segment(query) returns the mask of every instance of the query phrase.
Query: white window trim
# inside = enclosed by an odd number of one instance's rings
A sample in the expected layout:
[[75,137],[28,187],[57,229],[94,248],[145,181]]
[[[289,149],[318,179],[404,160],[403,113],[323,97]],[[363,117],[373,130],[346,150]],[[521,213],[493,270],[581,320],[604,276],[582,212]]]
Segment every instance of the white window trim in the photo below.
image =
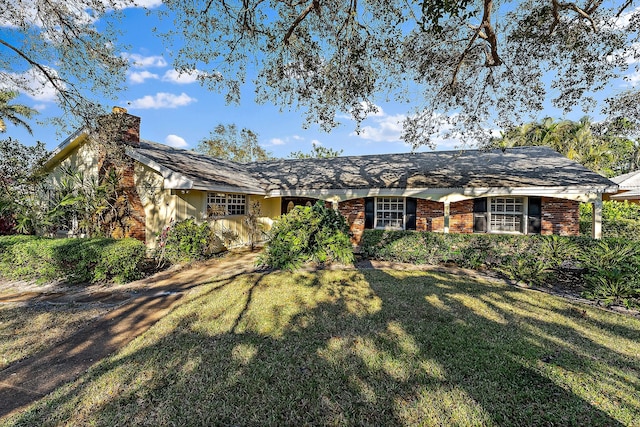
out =
[[[204,216],[208,218],[208,209],[210,205],[209,200],[210,196],[214,197],[217,196],[224,196],[225,203],[223,204],[216,203],[217,205],[225,207],[224,208],[225,213],[223,217],[233,217],[242,216],[246,215],[248,199],[249,199],[248,195],[239,193],[207,192],[205,196]],[[244,206],[244,212],[240,214],[229,214],[229,206]],[[244,204],[234,203],[229,203],[229,196],[240,196],[244,197]]]
[[[374,197],[374,229],[391,230],[404,230],[406,226],[406,197],[396,196],[383,196],[379,197]],[[401,227],[387,227],[378,225],[378,199],[399,199],[402,203],[402,220],[401,218],[402,223]]]
[[[487,198],[487,233],[502,234],[520,235],[524,235],[528,234],[528,196],[514,196],[508,195],[510,196],[493,196]],[[522,219],[521,225],[522,231],[512,231],[492,230],[491,226],[492,218],[492,207],[491,207],[493,199],[497,199],[499,198],[507,198],[522,199]],[[499,214],[509,214],[505,212]]]

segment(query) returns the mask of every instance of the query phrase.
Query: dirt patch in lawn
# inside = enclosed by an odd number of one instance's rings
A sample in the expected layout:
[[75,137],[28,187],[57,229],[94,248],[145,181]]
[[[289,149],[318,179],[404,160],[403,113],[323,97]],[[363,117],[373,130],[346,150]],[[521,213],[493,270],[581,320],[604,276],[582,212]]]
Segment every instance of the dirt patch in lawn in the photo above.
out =
[[[0,285],[0,309],[23,310],[23,317],[28,317],[33,310],[44,306],[76,308],[86,306],[102,308],[102,315],[86,323],[80,323],[75,331],[66,331],[59,340],[48,342],[44,348],[33,346],[37,351],[22,360],[12,363],[0,372],[0,418],[23,408],[64,384],[75,379],[99,360],[120,349],[150,327],[172,309],[174,303],[180,299],[184,293],[215,278],[230,277],[253,271],[257,254],[252,252],[233,252],[224,257],[192,265],[187,268],[173,268],[142,280],[124,285],[103,285],[73,286],[58,283],[41,286],[28,283],[5,282]],[[9,334],[20,333],[20,325],[16,325],[17,331],[5,331]]]

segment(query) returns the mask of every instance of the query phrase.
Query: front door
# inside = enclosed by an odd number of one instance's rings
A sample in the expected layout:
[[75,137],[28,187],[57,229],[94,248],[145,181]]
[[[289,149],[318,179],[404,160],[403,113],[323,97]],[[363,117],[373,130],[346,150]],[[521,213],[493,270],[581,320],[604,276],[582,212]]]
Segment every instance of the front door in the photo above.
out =
[[283,197],[281,207],[281,214],[285,214],[289,212],[296,206],[312,206],[316,203],[317,199],[301,197]]

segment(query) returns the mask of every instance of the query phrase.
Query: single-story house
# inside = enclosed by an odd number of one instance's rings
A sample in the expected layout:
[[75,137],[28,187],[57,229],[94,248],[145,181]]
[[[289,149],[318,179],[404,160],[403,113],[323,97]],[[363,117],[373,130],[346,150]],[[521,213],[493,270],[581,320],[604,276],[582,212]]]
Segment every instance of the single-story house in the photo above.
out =
[[611,178],[611,181],[615,183],[620,187],[617,193],[605,196],[605,200],[622,201],[627,200],[633,203],[640,203],[640,171],[636,171],[628,173]]
[[[112,136],[126,143],[126,156],[131,159],[130,166],[122,170],[122,179],[128,189],[128,197],[134,213],[125,233],[153,246],[158,235],[172,221],[192,217],[203,221],[212,208],[222,208],[224,216],[216,221],[216,225],[237,232],[240,243],[249,241],[244,218],[252,203],[259,202],[262,224],[269,229],[274,219],[298,205],[311,204],[320,199],[340,211],[347,219],[353,235],[353,243],[357,245],[364,230],[371,228],[421,230],[448,233],[493,233],[577,235],[579,231],[579,202],[588,202],[594,204],[593,236],[599,238],[601,233],[601,210],[603,194],[617,192],[617,184],[546,147],[526,147],[501,150],[474,150],[352,156],[324,159],[287,159],[241,164],[140,139],[140,119],[119,109],[112,114],[126,117],[129,124],[123,134]],[[88,132],[78,131],[53,151],[46,165],[53,183],[60,179],[61,166],[72,167],[85,173],[98,174],[104,157]]]

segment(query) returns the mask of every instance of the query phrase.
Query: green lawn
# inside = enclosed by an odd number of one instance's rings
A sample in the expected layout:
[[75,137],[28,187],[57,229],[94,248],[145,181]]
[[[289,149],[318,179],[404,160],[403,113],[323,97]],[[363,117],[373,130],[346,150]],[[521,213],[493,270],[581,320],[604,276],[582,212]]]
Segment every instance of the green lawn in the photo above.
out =
[[226,280],[215,280],[190,292],[170,314],[119,353],[97,365],[77,381],[62,388],[5,423],[9,425],[451,425],[562,425],[590,426],[640,425],[640,320],[570,303],[558,298],[497,283],[441,273],[364,270],[291,274],[282,272],[244,275]]

